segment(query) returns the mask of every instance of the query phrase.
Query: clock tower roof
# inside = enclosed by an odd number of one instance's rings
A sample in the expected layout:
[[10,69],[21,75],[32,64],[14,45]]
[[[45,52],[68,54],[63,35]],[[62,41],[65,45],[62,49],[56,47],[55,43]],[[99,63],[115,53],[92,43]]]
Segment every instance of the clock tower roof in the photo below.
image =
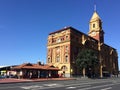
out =
[[90,21],[97,20],[101,20],[97,12],[95,10]]

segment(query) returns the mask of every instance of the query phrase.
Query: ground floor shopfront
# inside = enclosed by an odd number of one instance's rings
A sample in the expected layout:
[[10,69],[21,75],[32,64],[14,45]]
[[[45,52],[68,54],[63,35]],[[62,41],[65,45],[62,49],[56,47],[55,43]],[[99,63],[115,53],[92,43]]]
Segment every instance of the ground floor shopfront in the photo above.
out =
[[59,77],[58,74],[59,69],[52,66],[44,65],[36,64],[26,63],[28,64],[24,64],[14,67],[12,70],[16,71],[16,76],[19,78],[55,78]]
[[28,69],[19,69],[21,70],[16,70],[16,73],[18,74],[16,74],[18,78],[31,78],[29,79],[34,78],[55,78],[60,77],[58,75],[58,71],[54,70],[42,70]]

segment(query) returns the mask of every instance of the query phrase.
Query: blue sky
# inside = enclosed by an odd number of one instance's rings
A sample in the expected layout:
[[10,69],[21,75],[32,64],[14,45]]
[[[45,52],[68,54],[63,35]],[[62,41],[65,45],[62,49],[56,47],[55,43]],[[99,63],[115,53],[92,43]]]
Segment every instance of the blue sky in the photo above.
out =
[[[66,26],[71,26],[87,34],[89,30],[89,21],[93,13],[94,9],[94,2],[95,0],[0,0],[0,66],[7,65],[12,65],[21,64],[27,62],[35,63],[39,60],[45,63],[46,62],[47,46],[47,38],[49,33],[63,28]],[[120,11],[119,13],[120,5],[119,6],[120,1],[118,0],[96,0],[97,9],[97,11],[99,14],[103,22],[103,29],[105,33],[105,43],[117,49],[118,53],[119,57],[120,55],[120,39],[119,41],[120,35],[120,22]]]

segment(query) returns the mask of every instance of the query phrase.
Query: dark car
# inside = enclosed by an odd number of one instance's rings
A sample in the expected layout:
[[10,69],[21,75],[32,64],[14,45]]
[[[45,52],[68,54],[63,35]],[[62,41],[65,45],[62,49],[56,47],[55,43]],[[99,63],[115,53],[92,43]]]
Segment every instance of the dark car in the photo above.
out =
[[18,78],[17,75],[9,75],[9,78]]

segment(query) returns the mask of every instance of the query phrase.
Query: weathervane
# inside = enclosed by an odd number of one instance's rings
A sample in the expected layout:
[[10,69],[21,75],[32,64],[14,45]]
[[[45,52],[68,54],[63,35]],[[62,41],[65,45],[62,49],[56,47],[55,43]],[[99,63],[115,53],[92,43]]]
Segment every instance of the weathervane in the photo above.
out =
[[94,11],[96,11],[96,4],[94,4]]
[[96,4],[95,0],[94,1],[94,11],[96,11]]

